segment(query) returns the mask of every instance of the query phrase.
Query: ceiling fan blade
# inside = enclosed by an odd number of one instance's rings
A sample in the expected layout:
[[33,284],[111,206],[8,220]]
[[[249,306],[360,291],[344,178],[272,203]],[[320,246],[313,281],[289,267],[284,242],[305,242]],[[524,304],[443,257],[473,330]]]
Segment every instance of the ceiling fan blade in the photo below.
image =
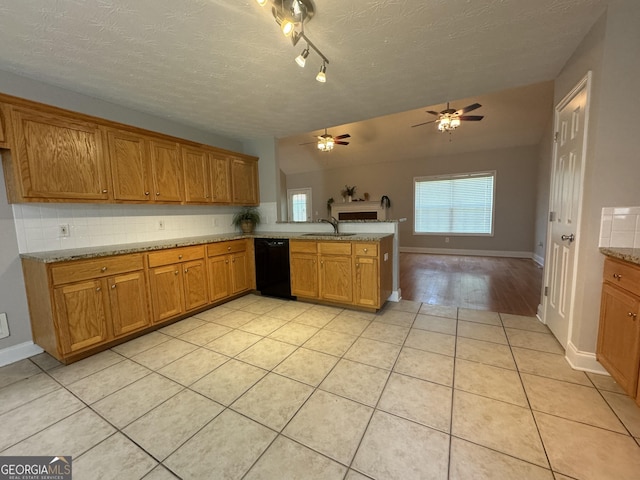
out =
[[437,122],[439,120],[432,120],[434,121],[425,122],[410,126],[413,127],[411,128],[424,125]]
[[314,142],[310,142],[300,143],[299,145],[317,144],[319,142],[315,141],[312,141]]
[[438,116],[441,114],[439,112],[431,111],[427,111],[425,112],[433,115]]
[[337,139],[350,138],[350,134],[342,134],[344,135],[335,136],[334,139]]
[[475,103],[456,111],[454,114],[457,115],[463,115],[469,112],[481,107],[482,105],[478,103]]
[[349,142],[339,141],[338,141],[333,142],[337,145],[349,145]]
[[465,115],[457,117],[461,120],[466,121],[478,121],[483,119],[484,117],[485,116],[471,115],[473,116],[466,115]]

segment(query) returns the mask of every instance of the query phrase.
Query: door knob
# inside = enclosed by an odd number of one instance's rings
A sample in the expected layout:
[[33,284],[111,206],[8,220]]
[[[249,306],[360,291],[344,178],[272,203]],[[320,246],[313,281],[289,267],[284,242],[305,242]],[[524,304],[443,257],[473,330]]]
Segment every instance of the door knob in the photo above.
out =
[[561,240],[565,241],[566,240],[570,241],[568,242],[570,243],[574,241],[575,239],[575,237],[573,233],[569,235],[563,235],[561,236]]

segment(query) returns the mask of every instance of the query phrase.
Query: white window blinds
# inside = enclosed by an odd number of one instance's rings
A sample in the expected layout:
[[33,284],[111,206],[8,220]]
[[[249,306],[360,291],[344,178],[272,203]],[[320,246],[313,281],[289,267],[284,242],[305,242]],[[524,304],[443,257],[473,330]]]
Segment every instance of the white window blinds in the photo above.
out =
[[431,177],[420,177],[414,178],[414,233],[436,234],[493,235],[494,193],[495,171]]

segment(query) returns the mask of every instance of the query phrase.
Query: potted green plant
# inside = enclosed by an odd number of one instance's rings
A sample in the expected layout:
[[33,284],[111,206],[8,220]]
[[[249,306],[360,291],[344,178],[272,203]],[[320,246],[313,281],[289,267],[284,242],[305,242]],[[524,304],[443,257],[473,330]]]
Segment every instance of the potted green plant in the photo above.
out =
[[353,201],[352,200],[353,194],[354,196],[357,188],[355,185],[351,186],[345,185],[345,189],[341,192],[344,199],[346,197],[349,202]]
[[243,233],[252,233],[256,225],[257,225],[261,222],[261,218],[259,210],[255,207],[243,207],[235,213],[232,222],[233,226],[240,227]]

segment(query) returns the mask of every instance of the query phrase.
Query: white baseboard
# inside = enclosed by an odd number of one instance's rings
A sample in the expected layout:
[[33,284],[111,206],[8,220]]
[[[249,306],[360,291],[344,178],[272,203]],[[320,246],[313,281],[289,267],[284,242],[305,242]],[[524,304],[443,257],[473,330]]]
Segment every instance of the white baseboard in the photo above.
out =
[[544,316],[544,308],[542,304],[539,304],[537,308],[537,311],[536,316],[541,323],[546,324]]
[[390,301],[395,302],[399,302],[401,299],[401,291],[399,288],[398,290],[392,291],[391,295],[389,296],[387,300]]
[[475,250],[458,249],[436,248],[409,247],[400,247],[399,251],[403,253],[415,253],[438,254],[477,256],[501,257],[518,258],[533,258],[532,252],[516,251]]
[[542,267],[544,267],[544,258],[536,254],[532,254],[532,258],[534,261],[535,262]]
[[578,350],[576,346],[570,341],[569,341],[567,346],[565,358],[573,369],[594,373],[608,375],[610,375],[599,362],[597,362],[595,353],[586,352]]
[[0,367],[17,361],[22,360],[43,352],[43,349],[35,344],[31,341],[8,347],[0,350]]

